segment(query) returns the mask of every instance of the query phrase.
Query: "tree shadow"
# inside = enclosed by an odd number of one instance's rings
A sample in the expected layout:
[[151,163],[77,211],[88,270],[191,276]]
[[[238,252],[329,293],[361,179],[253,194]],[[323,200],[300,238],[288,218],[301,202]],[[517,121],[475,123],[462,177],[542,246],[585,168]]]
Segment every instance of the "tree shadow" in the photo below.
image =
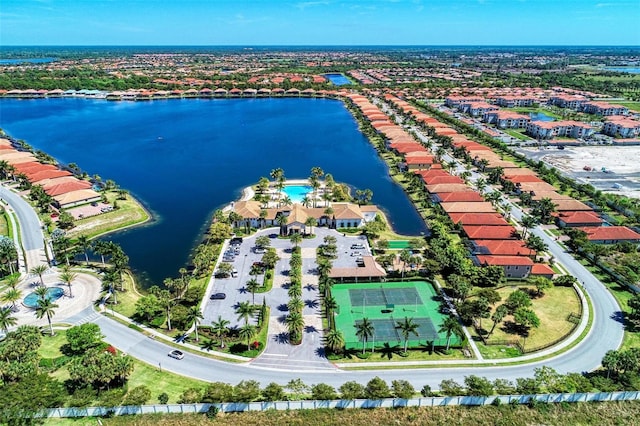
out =
[[278,317],[278,322],[282,324],[286,324],[286,321],[287,315],[282,315]]
[[248,291],[247,288],[243,286],[243,287],[238,288],[238,292],[241,294],[245,294],[249,292]]
[[313,291],[316,290],[317,287],[315,285],[311,284],[308,284],[304,286],[304,289],[309,291]]
[[307,299],[304,302],[307,307],[311,308],[315,308],[319,307],[319,303],[317,300]]
[[317,328],[314,326],[305,326],[304,328],[304,332],[307,333],[314,333],[318,332]]
[[315,353],[317,357],[321,358],[326,359],[326,351],[324,347],[319,347],[315,349]]
[[392,346],[387,342],[382,345],[382,347],[376,348],[380,354],[380,358],[383,358],[392,359],[394,354],[399,356],[402,350],[400,346],[396,345]]
[[288,312],[289,309],[288,308],[287,304],[281,304],[276,308],[281,312]]
[[289,343],[289,333],[287,332],[283,332],[276,334],[274,337],[274,341],[280,344],[285,344]]

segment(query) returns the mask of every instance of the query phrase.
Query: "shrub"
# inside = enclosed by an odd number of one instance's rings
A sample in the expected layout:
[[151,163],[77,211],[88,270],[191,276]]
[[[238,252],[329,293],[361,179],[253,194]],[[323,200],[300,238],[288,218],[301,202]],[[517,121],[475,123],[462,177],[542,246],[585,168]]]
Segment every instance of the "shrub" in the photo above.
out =
[[219,412],[219,408],[215,406],[210,406],[207,411],[206,413],[206,417],[210,419],[212,419],[216,418]]
[[262,394],[263,398],[267,401],[282,401],[285,397],[285,393],[283,387],[275,382],[271,382],[263,389]]
[[440,385],[440,389],[442,394],[448,396],[453,396],[464,395],[465,392],[462,386],[454,380],[450,379],[447,379],[442,381]]
[[318,400],[332,400],[337,398],[337,394],[334,388],[326,383],[320,383],[312,386],[311,390],[312,398]]
[[254,380],[243,380],[237,384],[234,388],[234,397],[235,401],[242,402],[250,402],[256,400],[260,395],[260,387],[258,382]]
[[385,398],[390,396],[390,390],[386,382],[382,379],[376,376],[367,383],[365,390],[365,397],[371,399],[376,399]]
[[127,394],[124,400],[123,405],[142,405],[146,403],[151,397],[151,392],[148,387],[143,385],[134,388]]
[[219,382],[210,383],[205,389],[202,398],[202,402],[207,403],[215,403],[228,402],[233,400],[233,386],[227,383]]
[[415,390],[411,383],[405,380],[393,380],[392,383],[393,393],[396,398],[406,399],[414,397]]
[[431,387],[428,385],[424,385],[420,392],[423,397],[429,397],[434,395],[434,394]]
[[340,386],[339,391],[343,399],[349,399],[347,400],[362,398],[364,397],[365,390],[363,386],[359,383],[354,381],[349,381]]
[[189,403],[196,403],[200,402],[202,397],[200,389],[194,388],[188,388],[183,392],[177,402],[180,404]]
[[167,393],[165,392],[164,392],[159,395],[158,396],[158,400],[160,404],[167,404],[169,400],[169,397]]

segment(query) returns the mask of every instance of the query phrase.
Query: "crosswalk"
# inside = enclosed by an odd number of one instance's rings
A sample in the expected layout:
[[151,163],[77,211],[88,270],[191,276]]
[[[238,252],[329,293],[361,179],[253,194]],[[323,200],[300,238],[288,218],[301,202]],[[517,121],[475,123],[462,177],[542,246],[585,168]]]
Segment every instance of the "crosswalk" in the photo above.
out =
[[93,313],[87,316],[84,316],[78,319],[71,323],[75,326],[81,325],[87,323],[92,323],[99,319],[103,317],[100,313],[94,311]]
[[335,371],[337,368],[326,360],[315,360],[292,359],[286,354],[274,354],[264,353],[250,363],[250,366],[264,368],[287,371]]

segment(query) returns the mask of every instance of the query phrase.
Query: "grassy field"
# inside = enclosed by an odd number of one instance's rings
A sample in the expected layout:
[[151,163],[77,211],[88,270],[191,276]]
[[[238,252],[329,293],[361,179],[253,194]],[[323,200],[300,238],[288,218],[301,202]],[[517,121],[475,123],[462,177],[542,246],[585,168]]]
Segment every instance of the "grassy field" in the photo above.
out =
[[127,273],[128,274],[123,274],[123,285],[124,291],[117,291],[117,304],[114,305],[109,303],[107,307],[108,309],[112,309],[117,312],[130,318],[135,313],[135,304],[141,295],[137,290],[135,285],[133,276]]
[[0,235],[6,236],[10,236],[9,226],[7,217],[8,213],[6,211],[1,213],[0,216]]
[[[532,308],[539,318],[541,323],[538,329],[532,328],[526,340],[526,348],[532,348],[546,345],[567,335],[575,325],[567,320],[568,314],[572,312],[576,314],[580,312],[580,302],[574,290],[567,287],[554,287],[546,290],[543,297],[533,299]],[[513,320],[509,315],[502,324],[497,326],[489,341],[497,342],[505,340],[519,340],[522,344],[522,337],[505,331],[504,323]],[[498,290],[504,301],[515,288],[511,287],[505,287]],[[485,319],[482,326],[486,329],[490,329],[492,325],[492,320]],[[517,286],[522,289],[527,286]]]
[[504,129],[503,131],[511,136],[523,141],[532,141],[533,139],[525,135],[521,132],[516,130],[510,129]]
[[[225,414],[219,414],[214,421],[203,415],[158,415],[130,416],[101,419],[103,426],[122,426],[127,425],[146,426],[227,425],[255,424],[263,426],[302,425],[308,426],[346,424],[353,426],[388,425],[446,425],[469,426],[507,425],[512,426],[547,425],[576,425],[581,426],[591,425],[606,426],[635,424],[640,412],[640,402],[608,402],[604,403],[544,404],[533,409],[528,406],[436,407],[360,410],[356,409],[338,410],[271,411]],[[50,419],[45,424],[60,426],[81,426],[98,424],[96,419],[62,419],[58,420]]]
[[117,194],[113,192],[109,192],[107,197],[112,205],[116,201],[119,208],[113,211],[75,221],[75,227],[67,232],[67,236],[71,238],[76,238],[80,235],[85,235],[91,238],[106,234],[110,232],[141,224],[146,222],[151,219],[151,216],[143,206],[136,200],[132,196],[128,195],[126,200],[117,199]]

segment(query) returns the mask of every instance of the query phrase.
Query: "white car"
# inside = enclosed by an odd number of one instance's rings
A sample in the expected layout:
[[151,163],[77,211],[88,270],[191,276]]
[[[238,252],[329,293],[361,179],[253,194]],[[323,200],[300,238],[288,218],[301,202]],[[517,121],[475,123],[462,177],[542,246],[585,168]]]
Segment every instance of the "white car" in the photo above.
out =
[[176,350],[171,350],[173,351],[169,352],[168,356],[174,358],[178,360],[182,360],[184,358],[184,354],[182,351]]

